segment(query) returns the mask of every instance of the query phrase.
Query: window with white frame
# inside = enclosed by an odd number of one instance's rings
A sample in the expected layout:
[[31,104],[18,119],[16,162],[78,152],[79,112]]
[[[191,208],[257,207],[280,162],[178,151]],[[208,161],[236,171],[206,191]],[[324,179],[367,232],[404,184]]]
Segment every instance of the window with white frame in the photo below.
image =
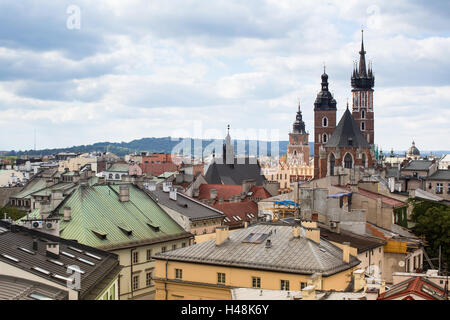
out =
[[327,127],[328,125],[328,120],[325,116],[322,120],[322,125],[323,127]]
[[436,186],[436,194],[442,194],[443,192],[443,183],[437,183]]

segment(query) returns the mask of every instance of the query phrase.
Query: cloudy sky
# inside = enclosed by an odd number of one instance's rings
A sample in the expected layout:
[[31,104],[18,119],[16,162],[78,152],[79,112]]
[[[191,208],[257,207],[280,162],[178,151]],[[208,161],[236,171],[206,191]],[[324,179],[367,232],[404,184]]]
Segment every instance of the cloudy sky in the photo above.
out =
[[338,119],[344,112],[347,99],[351,97],[350,77],[353,61],[359,59],[361,28],[363,24],[367,59],[372,61],[375,74],[375,143],[386,149],[406,150],[414,139],[420,150],[450,150],[450,3],[446,1],[405,0],[387,1],[248,0],[244,1],[224,0],[161,0],[31,1],[2,0],[0,4],[0,150],[33,149],[35,129],[38,149],[87,144],[103,141],[120,142],[146,137],[185,136],[220,138],[226,134],[226,126],[230,123],[232,138],[246,138],[255,133],[261,139],[267,131],[269,137],[285,140],[294,120],[299,98],[308,131],[313,132],[313,103],[320,88],[320,77],[325,62],[331,89],[338,104]]

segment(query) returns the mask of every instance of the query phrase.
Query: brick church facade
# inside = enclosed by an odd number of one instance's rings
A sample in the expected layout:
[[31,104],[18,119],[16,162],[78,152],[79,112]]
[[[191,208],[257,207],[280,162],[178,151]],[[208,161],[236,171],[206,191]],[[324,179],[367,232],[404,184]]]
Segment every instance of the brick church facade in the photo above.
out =
[[375,162],[374,145],[374,123],[373,94],[374,78],[371,66],[367,70],[365,58],[364,44],[362,39],[361,46],[359,66],[355,66],[351,78],[353,104],[351,113],[347,102],[347,108],[337,126],[336,121],[337,104],[329,89],[328,76],[325,71],[322,75],[321,90],[318,94],[314,104],[314,178],[320,178],[330,175],[345,173],[351,170],[362,170],[373,167]]

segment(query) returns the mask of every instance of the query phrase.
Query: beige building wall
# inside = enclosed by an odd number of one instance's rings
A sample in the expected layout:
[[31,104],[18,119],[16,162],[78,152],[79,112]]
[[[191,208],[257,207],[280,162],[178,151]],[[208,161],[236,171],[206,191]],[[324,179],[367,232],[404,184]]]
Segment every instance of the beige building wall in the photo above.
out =
[[[147,250],[150,250],[150,256],[160,252],[173,250],[173,246],[175,245],[177,249],[182,248],[184,242],[184,246],[189,246],[189,239],[184,239],[164,242],[155,244],[139,246],[135,248],[130,248],[114,250],[109,250],[119,256],[120,265],[124,267],[123,268],[120,273],[120,291],[119,296],[121,300],[138,299],[154,299],[155,293],[155,284],[153,280],[155,267],[155,261],[152,259],[147,259]],[[137,288],[132,288],[132,276],[138,276]],[[132,259],[132,251],[138,253],[138,261],[133,263]],[[148,283],[147,279],[148,273],[151,279]]]
[[87,164],[92,164],[94,165],[90,168],[94,171],[98,170],[96,166],[97,162],[97,158],[92,158],[85,156],[88,154],[84,154],[77,157],[66,160],[60,161],[59,164],[58,171],[60,172],[64,172],[66,168],[70,171],[79,171],[81,167]]
[[[252,288],[252,277],[259,277],[261,280],[261,289],[280,290],[281,286],[281,280],[289,280],[289,290],[301,290],[301,283],[308,283],[309,275],[280,272],[265,271],[256,269],[247,269],[224,266],[200,264],[172,261],[157,260],[155,272],[156,279],[155,280],[157,290],[156,295],[156,300],[164,300],[166,297],[166,289],[168,299],[190,299],[194,300],[209,299],[230,299],[230,288],[237,287]],[[352,272],[358,268],[356,267],[328,277],[322,277],[321,290],[330,290],[343,291],[348,285],[351,279]],[[218,273],[225,273],[225,284],[218,284]],[[175,268],[182,270],[182,278],[177,280]],[[165,271],[167,267],[167,281]]]

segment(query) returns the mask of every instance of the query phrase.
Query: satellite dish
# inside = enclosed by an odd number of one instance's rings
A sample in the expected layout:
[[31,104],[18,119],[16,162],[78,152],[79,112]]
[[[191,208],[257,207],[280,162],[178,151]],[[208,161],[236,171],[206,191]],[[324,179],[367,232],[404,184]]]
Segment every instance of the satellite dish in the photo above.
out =
[[405,262],[403,261],[399,261],[398,263],[399,267],[404,267],[405,266]]

